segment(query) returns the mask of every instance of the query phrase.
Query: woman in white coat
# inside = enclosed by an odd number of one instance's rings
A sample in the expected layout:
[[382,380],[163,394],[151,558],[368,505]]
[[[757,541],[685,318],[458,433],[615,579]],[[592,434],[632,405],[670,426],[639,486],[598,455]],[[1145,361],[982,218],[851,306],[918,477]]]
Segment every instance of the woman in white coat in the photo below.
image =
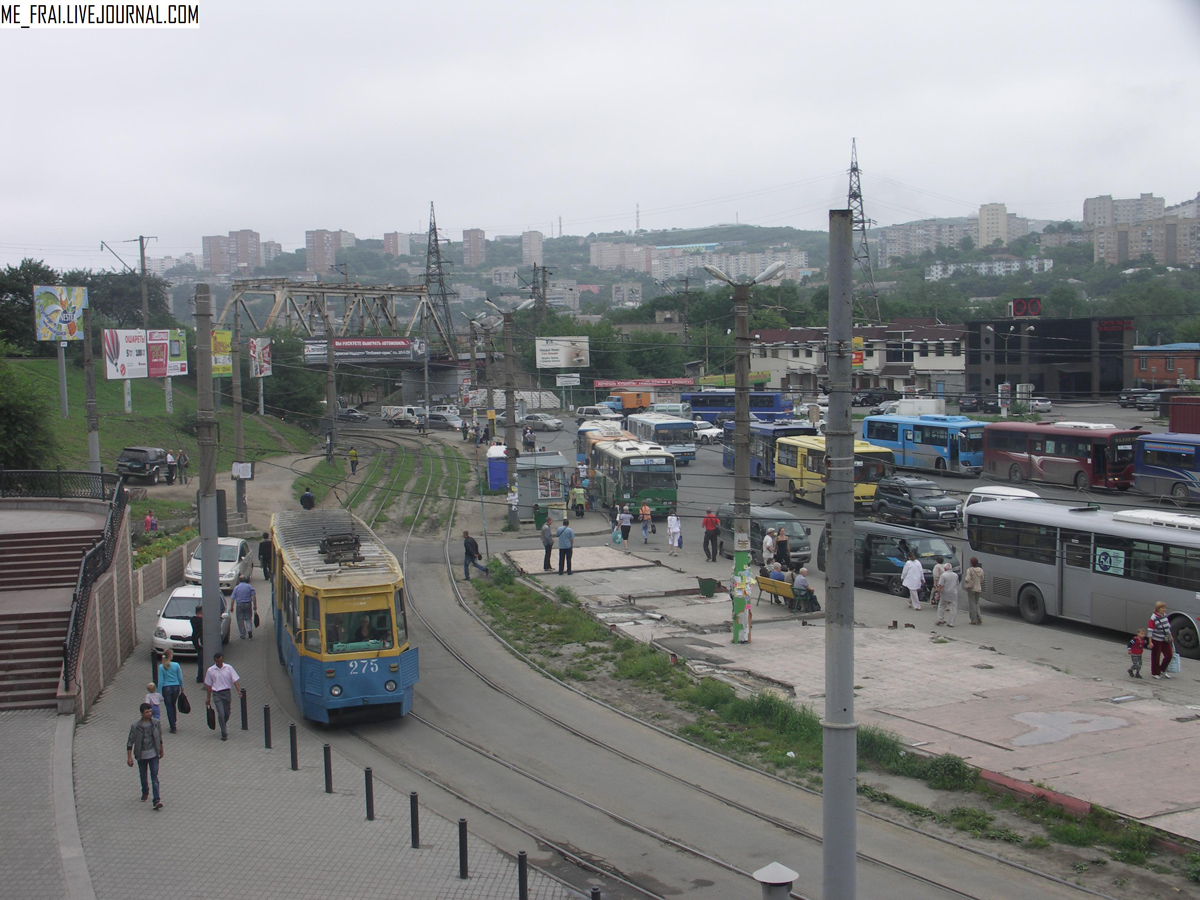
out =
[[901,583],[909,592],[911,609],[917,610],[921,609],[919,593],[925,582],[925,571],[923,566],[917,559],[915,552],[910,551],[901,573]]

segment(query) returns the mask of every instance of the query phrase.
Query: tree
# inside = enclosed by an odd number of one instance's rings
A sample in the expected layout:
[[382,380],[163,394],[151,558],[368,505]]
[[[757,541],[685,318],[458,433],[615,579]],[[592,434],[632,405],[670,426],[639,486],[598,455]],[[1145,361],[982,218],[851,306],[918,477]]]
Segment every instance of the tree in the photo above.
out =
[[968,235],[964,235],[959,242],[959,249],[965,252],[972,252],[975,248],[975,241]]
[[298,421],[302,424],[313,424],[326,414],[321,402],[325,395],[325,368],[306,367],[304,360],[304,342],[297,334],[284,330],[274,330],[267,334],[272,340],[273,375],[264,379],[264,404],[270,413]]
[[[33,382],[10,363],[0,358],[0,468],[31,469],[46,468],[55,461],[57,446],[54,434],[49,425],[54,413],[50,403]],[[13,348],[0,340],[0,356],[12,355]]]
[[[88,302],[94,316],[99,317],[96,326],[134,329],[143,327],[142,309],[141,276],[136,272],[96,272],[89,270],[72,270],[63,275],[63,284],[88,286]],[[147,303],[149,314],[149,327],[171,327],[177,324],[170,310],[170,284],[159,276],[147,276]]]
[[0,273],[0,341],[7,342],[9,353],[29,355],[40,351],[35,337],[35,328],[33,308],[33,286],[38,285],[56,285],[61,282],[58,273],[41,262],[26,258],[16,267],[10,265]]

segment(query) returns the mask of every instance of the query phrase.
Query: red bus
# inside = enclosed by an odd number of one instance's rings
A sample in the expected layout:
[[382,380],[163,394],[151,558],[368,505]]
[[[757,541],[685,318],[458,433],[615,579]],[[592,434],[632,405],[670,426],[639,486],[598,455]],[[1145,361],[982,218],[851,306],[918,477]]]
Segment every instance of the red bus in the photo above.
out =
[[1018,483],[1026,480],[1071,485],[1081,490],[1092,487],[1126,490],[1132,485],[1135,441],[1142,431],[1122,429],[1112,424],[1064,421],[1051,423],[1004,422],[988,423],[984,429],[983,471],[988,475]]

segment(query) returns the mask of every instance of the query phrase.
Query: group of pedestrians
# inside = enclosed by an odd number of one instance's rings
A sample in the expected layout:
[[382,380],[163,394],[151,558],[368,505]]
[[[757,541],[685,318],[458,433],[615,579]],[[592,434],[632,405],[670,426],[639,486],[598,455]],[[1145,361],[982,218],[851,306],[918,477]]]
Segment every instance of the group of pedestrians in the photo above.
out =
[[[984,588],[985,574],[977,558],[972,557],[969,565],[961,577],[943,556],[937,555],[931,574],[931,593],[928,599],[937,609],[936,626],[955,627],[961,590],[966,592],[970,625],[982,625],[979,607],[979,598]],[[901,584],[908,592],[908,601],[912,610],[920,610],[922,595],[926,585],[925,570],[915,551],[908,551],[908,558],[901,571]]]
[[187,469],[190,459],[181,447],[176,453],[168,450],[166,454],[167,473],[166,478],[168,485],[174,484],[177,478],[181,484],[188,484]]
[[1154,680],[1171,679],[1171,670],[1178,671],[1172,664],[1176,659],[1177,653],[1174,643],[1173,635],[1165,601],[1160,601],[1155,604],[1146,628],[1140,629],[1127,644],[1130,661],[1129,676],[1141,679],[1142,658],[1147,645],[1151,651],[1151,673]]

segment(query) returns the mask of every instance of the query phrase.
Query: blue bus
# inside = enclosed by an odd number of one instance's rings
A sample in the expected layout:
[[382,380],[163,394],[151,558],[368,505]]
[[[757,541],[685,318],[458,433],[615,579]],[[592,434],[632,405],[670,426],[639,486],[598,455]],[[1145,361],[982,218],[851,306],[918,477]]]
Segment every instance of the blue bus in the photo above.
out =
[[979,475],[983,467],[984,427],[986,423],[961,416],[927,414],[916,416],[890,415],[868,416],[863,421],[862,438],[872,444],[892,450],[896,466],[972,475]]
[[[694,417],[698,416],[711,423],[733,417],[735,390],[731,389],[716,389],[690,393],[681,393],[680,398],[681,402],[690,404]],[[774,421],[780,419],[792,419],[794,405],[793,401],[780,392],[762,391],[750,391],[750,413],[761,421]]]
[[[805,421],[792,420],[772,422],[750,422],[750,478],[768,483],[775,483],[776,441],[782,437],[819,435],[818,429]],[[724,434],[723,467],[730,471],[734,471],[734,421],[725,421]]]
[[693,422],[689,419],[658,412],[639,413],[627,416],[627,430],[634,435],[639,441],[661,445],[674,456],[677,465],[686,465],[696,459],[696,448]]
[[1157,434],[1145,434],[1136,438],[1134,460],[1134,486],[1139,491],[1159,497],[1169,496],[1180,503],[1200,500],[1200,434],[1166,432]]

